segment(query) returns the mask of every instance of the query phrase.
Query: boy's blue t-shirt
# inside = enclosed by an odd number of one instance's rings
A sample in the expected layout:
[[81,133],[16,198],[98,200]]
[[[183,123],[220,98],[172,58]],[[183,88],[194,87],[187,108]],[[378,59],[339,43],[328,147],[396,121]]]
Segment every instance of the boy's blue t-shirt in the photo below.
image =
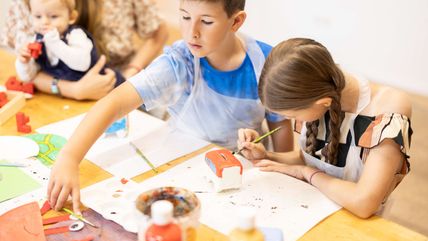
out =
[[[171,113],[179,113],[190,93],[194,80],[194,66],[193,62],[194,58],[184,41],[180,40],[175,43],[170,47],[165,47],[165,53],[153,61],[147,68],[131,78],[129,80],[144,101],[145,106],[147,110],[160,106],[168,106]],[[210,88],[220,94],[231,97],[258,100],[258,86],[254,69],[248,54],[247,54],[243,62],[237,69],[230,71],[220,71],[213,68],[208,62],[206,58],[201,58],[200,62],[201,72],[204,79]],[[272,122],[284,121],[284,117],[270,112],[266,112],[266,119]],[[264,42],[257,41],[266,59],[272,47]]]

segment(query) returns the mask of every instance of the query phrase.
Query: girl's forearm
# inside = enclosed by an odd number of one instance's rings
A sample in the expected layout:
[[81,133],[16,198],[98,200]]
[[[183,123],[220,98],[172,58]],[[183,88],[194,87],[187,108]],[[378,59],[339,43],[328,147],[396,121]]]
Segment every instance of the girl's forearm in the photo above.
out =
[[320,191],[330,199],[351,212],[357,216],[361,218],[367,218],[373,215],[377,210],[380,204],[380,201],[376,200],[369,195],[364,188],[360,188],[357,183],[352,182],[339,179],[331,176],[323,172],[319,172],[319,170],[308,166],[306,166],[303,171],[303,175],[308,182],[319,189]]
[[300,151],[282,152],[284,153],[276,152],[272,152],[268,151],[267,153],[266,151],[266,159],[290,165],[303,165],[304,163],[300,156]]

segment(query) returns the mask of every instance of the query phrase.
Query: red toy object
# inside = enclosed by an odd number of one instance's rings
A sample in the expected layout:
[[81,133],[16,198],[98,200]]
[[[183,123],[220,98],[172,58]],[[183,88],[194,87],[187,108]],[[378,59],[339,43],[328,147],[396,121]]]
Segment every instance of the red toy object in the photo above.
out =
[[39,42],[35,42],[28,44],[28,46],[27,46],[30,52],[31,56],[35,59],[36,59],[41,55],[42,51],[42,44]]
[[215,174],[219,177],[223,177],[223,171],[225,168],[234,167],[239,167],[239,174],[242,175],[242,165],[230,151],[225,149],[219,149],[221,150],[217,150],[211,151],[206,153],[205,158],[205,159],[207,163]]
[[30,133],[31,131],[31,126],[26,124],[30,121],[28,120],[30,120],[28,116],[27,116],[22,112],[18,112],[16,115],[16,120],[17,128],[18,132],[26,133]]
[[20,91],[33,95],[34,93],[34,87],[33,83],[23,83],[16,78],[15,76],[12,76],[6,81],[5,85],[8,91],[9,90]]
[[243,166],[235,156],[228,150],[224,149],[210,151],[205,154],[205,160],[211,171],[207,177],[213,182],[215,191],[218,192],[229,189],[237,189],[241,187],[242,182],[242,178]]
[[8,101],[7,96],[5,92],[0,92],[0,108],[4,106]]

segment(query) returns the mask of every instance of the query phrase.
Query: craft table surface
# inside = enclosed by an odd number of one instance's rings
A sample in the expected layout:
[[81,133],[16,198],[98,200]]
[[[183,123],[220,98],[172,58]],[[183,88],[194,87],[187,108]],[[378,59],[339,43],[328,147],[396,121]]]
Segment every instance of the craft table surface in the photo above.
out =
[[[372,217],[366,220],[360,219],[343,209],[341,209],[324,220],[314,227],[302,237],[298,240],[326,240],[330,241],[339,240],[363,240],[367,241],[378,240],[407,240],[411,241],[424,240],[428,240],[428,238],[418,233],[393,222],[389,221],[377,216]],[[30,124],[33,131],[39,127],[71,117],[88,111],[94,103],[93,101],[76,101],[40,93],[36,93],[34,97],[26,102],[25,106],[21,111],[30,117]],[[85,187],[110,177],[111,175],[90,162],[84,159],[80,166],[80,182],[81,188]],[[15,75],[14,64],[15,57],[10,53],[0,48],[0,84],[4,84],[9,76]],[[229,240],[225,236],[211,229],[204,225],[201,225],[198,231],[198,241],[209,241],[213,240],[224,241]],[[16,131],[15,117],[13,117],[0,126],[0,135],[22,135]],[[159,168],[160,172],[167,170],[173,166],[185,161],[192,157],[204,152],[214,146],[209,146],[184,157],[180,158],[162,166]],[[134,181],[141,182],[154,174],[146,173],[133,178]]]

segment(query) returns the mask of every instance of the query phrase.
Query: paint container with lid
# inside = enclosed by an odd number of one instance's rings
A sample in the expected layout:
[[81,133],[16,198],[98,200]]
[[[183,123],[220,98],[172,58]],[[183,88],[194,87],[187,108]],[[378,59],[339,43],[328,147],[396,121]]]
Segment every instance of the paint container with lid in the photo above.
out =
[[182,230],[182,241],[196,241],[196,231],[199,225],[199,222],[201,205],[199,200],[195,194],[189,190],[177,187],[162,187],[154,189],[141,193],[136,200],[136,206],[139,211],[143,213],[143,220],[140,222],[139,227],[138,236],[140,241],[144,240],[145,234],[150,224],[150,220],[152,220],[152,211],[151,207],[156,201],[163,200],[169,201],[173,207],[173,217]]

